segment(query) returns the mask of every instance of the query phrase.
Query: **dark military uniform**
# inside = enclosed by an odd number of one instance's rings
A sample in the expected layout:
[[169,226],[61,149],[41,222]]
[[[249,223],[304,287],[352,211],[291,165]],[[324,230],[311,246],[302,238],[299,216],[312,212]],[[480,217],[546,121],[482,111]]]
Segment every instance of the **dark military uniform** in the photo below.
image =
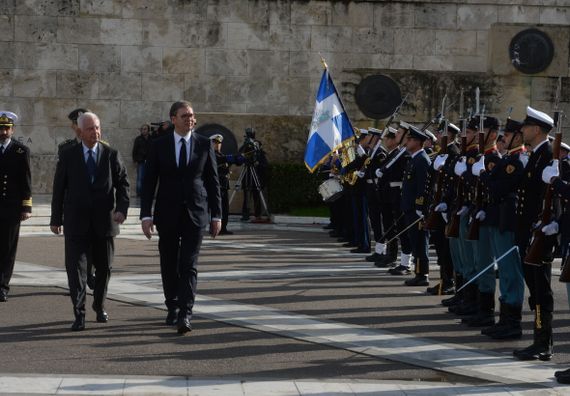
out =
[[[382,173],[382,177],[378,179],[377,183],[381,202],[381,208],[383,225],[385,230],[391,230],[388,234],[384,236],[384,242],[391,239],[405,228],[405,221],[400,204],[404,174],[406,168],[410,157],[404,148],[397,147],[390,152],[382,163],[379,168]],[[405,271],[409,269],[409,262],[412,252],[412,248],[409,237],[408,232],[404,232],[398,238],[400,242],[402,257],[401,270]],[[382,267],[391,265],[396,262],[398,250],[397,240],[395,240],[386,247],[387,251],[385,257],[382,261],[377,262],[377,265]]]
[[[418,211],[424,213],[424,209],[427,204],[428,196],[426,193],[426,187],[429,183],[430,176],[431,162],[425,150],[422,149],[411,155],[405,171],[402,187],[401,206],[407,227],[419,219]],[[415,260],[415,270],[416,278],[406,281],[406,285],[415,285],[422,286],[426,285],[429,272],[428,243],[428,236],[426,231],[422,229],[421,224],[418,223],[409,229],[408,233],[412,247],[412,253]]]
[[[487,225],[482,225],[481,237],[488,236],[491,248],[490,257],[499,258],[514,246],[516,218],[515,214],[517,198],[516,192],[522,178],[527,159],[523,146],[511,150],[499,161],[493,169],[481,175],[481,179],[486,187],[489,206],[493,208],[487,214],[496,217]],[[521,312],[524,295],[524,281],[519,252],[513,252],[503,257],[499,263],[500,313],[500,319],[498,324],[482,330],[482,334],[488,335],[497,339],[518,338],[522,334],[521,325]],[[495,274],[491,269],[493,285],[495,282]]]
[[79,143],[77,139],[73,138],[74,139],[68,139],[64,141],[58,145],[58,157],[62,155],[60,154],[65,150],[74,146],[74,145]]
[[229,202],[228,191],[230,187],[229,180],[230,168],[230,164],[228,160],[227,156],[220,152],[216,151],[215,152],[217,163],[217,167],[220,186],[222,209],[222,221],[221,232],[227,232],[227,226],[229,219]]
[[[380,166],[382,162],[386,157],[384,149],[380,147],[374,154],[374,157],[369,160],[370,162],[366,168],[364,177],[366,198],[368,206],[368,215],[373,234],[374,241],[378,244],[382,236],[382,219],[381,212],[382,198],[379,193],[378,187],[376,183],[376,177],[375,172]],[[375,261],[379,256],[376,252],[371,256],[367,257],[367,261]]]
[[[434,230],[430,233],[433,241],[437,256],[437,262],[440,268],[440,273],[441,283],[435,288],[428,289],[428,293],[433,294],[449,294],[453,292],[453,263],[451,253],[450,241],[445,235],[445,224],[449,219],[449,211],[451,207],[451,203],[455,201],[455,182],[454,165],[456,160],[460,154],[460,149],[456,143],[452,142],[447,145],[446,151],[447,157],[444,166],[440,169],[442,177],[438,179],[442,183],[441,187],[442,201],[446,203],[448,210],[444,213],[445,221],[439,221]],[[434,202],[434,207],[440,203],[441,202]]]
[[[546,139],[531,152],[518,192],[519,201],[517,207],[517,224],[515,234],[515,241],[519,249],[523,266],[524,278],[530,294],[529,303],[531,310],[535,311],[534,332],[534,346],[540,345],[548,349],[552,344],[552,314],[554,306],[552,289],[550,285],[551,279],[552,244],[549,240],[543,255],[546,265],[536,266],[524,264],[524,260],[530,241],[534,223],[538,221],[542,210],[544,194],[546,187],[542,180],[542,171],[549,164],[553,157],[551,144]],[[516,357],[525,350],[515,351]],[[523,358],[527,358],[525,352]]]
[[13,271],[18,242],[21,214],[25,212],[31,213],[32,208],[31,187],[30,152],[27,147],[15,140],[11,139],[9,144],[0,156],[0,282],[0,300],[5,301],[9,288],[9,284]]

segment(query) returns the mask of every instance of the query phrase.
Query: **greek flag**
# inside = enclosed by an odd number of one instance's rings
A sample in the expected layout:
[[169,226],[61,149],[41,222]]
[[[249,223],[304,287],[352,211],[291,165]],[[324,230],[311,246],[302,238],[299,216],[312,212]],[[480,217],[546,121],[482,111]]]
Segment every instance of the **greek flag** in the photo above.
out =
[[331,77],[327,68],[323,73],[319,88],[317,94],[315,108],[311,124],[304,158],[305,164],[311,173],[323,162],[327,159],[329,153],[338,148],[344,141],[354,137],[354,131],[349,119],[345,111]]

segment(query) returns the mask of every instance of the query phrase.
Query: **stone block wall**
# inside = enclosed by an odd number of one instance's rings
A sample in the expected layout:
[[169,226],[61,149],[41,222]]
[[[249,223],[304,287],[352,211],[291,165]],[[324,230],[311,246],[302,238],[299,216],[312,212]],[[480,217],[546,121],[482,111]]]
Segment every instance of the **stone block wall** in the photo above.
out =
[[[420,122],[434,115],[444,92],[457,97],[459,87],[469,91],[480,85],[483,101],[500,117],[510,105],[519,119],[528,103],[550,112],[557,75],[565,78],[563,105],[569,112],[568,53],[570,5],[566,0],[487,0],[376,1],[205,0],[0,0],[0,108],[10,109],[22,116],[15,136],[31,147],[34,157],[34,191],[50,192],[57,144],[73,135],[65,115],[78,106],[89,107],[101,116],[104,138],[121,151],[135,181],[130,157],[131,145],[141,124],[166,119],[171,102],[182,98],[193,102],[200,123],[213,122],[227,126],[241,142],[244,127],[255,126],[271,161],[302,161],[306,137],[322,69],[319,57],[324,56],[355,125],[381,125],[381,121],[366,119],[354,101],[354,91],[364,77],[375,74],[390,75],[410,99],[403,112],[405,119]],[[555,59],[547,71],[532,76],[520,74],[509,64],[505,47],[516,32],[534,26],[547,31],[555,44]]]

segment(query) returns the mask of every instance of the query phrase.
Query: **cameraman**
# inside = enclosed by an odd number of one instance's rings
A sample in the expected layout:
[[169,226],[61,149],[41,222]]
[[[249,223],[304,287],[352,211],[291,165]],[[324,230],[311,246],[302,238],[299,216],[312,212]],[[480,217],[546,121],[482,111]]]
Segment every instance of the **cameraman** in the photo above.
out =
[[[261,142],[255,139],[255,130],[252,128],[245,128],[244,142],[239,150],[245,159],[246,166],[250,167],[251,172],[246,171],[242,183],[242,188],[244,193],[242,211],[242,221],[248,221],[250,216],[248,201],[249,195],[253,195],[254,213],[256,220],[260,220],[261,213],[260,198],[261,191],[264,187],[265,183],[265,175],[268,164],[265,154],[261,147]],[[253,177],[254,172],[257,176],[258,186]]]
[[220,184],[222,207],[222,223],[219,235],[230,235],[234,233],[227,230],[227,226],[229,218],[229,206],[228,191],[230,187],[229,183],[230,167],[232,165],[243,165],[245,158],[239,154],[237,156],[231,155],[224,155],[221,150],[223,140],[223,136],[220,134],[213,134],[210,138],[213,144],[215,152],[217,163],[218,176]]

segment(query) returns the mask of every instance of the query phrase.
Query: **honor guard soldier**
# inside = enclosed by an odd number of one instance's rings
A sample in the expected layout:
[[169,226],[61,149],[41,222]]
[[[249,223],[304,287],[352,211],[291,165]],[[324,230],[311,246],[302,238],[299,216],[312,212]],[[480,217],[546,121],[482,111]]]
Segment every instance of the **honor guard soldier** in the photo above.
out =
[[[457,137],[460,131],[458,127],[451,123],[447,123],[447,146],[444,154],[437,155],[433,163],[433,168],[436,172],[441,170],[443,173],[441,178],[442,186],[438,186],[442,192],[442,202],[436,202],[433,210],[440,213],[444,221],[440,221],[435,230],[431,233],[437,255],[437,261],[440,268],[440,283],[427,289],[427,293],[433,295],[445,295],[454,293],[453,266],[450,244],[450,239],[446,238],[445,233],[445,225],[449,220],[449,210],[451,205],[447,202],[454,202],[455,188],[454,180],[455,176],[453,169],[455,162],[460,154],[460,149],[457,143]],[[440,145],[445,127],[445,122],[442,122],[437,130],[437,138]]]
[[370,253],[370,236],[368,220],[368,213],[365,189],[365,182],[362,178],[358,176],[358,172],[363,166],[366,159],[366,151],[368,148],[370,138],[366,129],[362,129],[355,143],[356,158],[343,169],[348,174],[351,182],[344,184],[349,193],[352,211],[353,230],[352,240],[343,246],[348,247],[356,247],[350,251],[353,253]]
[[[375,172],[386,157],[385,151],[381,144],[382,140],[382,131],[375,128],[368,128],[367,132],[370,137],[370,141],[363,167],[358,172],[358,177],[364,178],[365,184],[365,194],[367,202],[368,212],[368,216],[372,230],[374,239],[377,245],[382,235],[382,222],[381,213],[382,197],[380,196],[376,182]],[[372,255],[366,257],[365,261],[375,262],[379,256],[376,250]]]
[[58,156],[60,156],[61,152],[66,149],[73,146],[81,141],[80,136],[80,130],[77,124],[77,120],[80,115],[87,112],[90,112],[90,110],[82,108],[77,108],[68,114],[68,118],[71,122],[71,129],[75,132],[75,137],[68,139],[64,141],[58,145]]
[[[518,194],[519,199],[517,207],[517,223],[515,235],[515,241],[519,249],[523,263],[523,270],[525,281],[529,291],[529,303],[531,310],[535,311],[533,344],[526,348],[514,351],[512,355],[521,360],[550,360],[552,356],[552,333],[553,295],[550,283],[551,277],[552,248],[551,243],[547,243],[541,257],[544,265],[537,266],[524,263],[533,230],[533,225],[538,221],[543,208],[543,199],[547,185],[542,180],[542,174],[545,167],[549,164],[553,157],[552,147],[548,139],[548,134],[554,125],[553,119],[546,114],[527,106],[527,116],[523,122],[522,128],[524,143],[530,146],[530,156],[524,172]],[[545,236],[549,234],[548,230],[543,230]]]
[[13,272],[19,235],[20,223],[30,218],[32,209],[31,184],[30,151],[26,146],[11,138],[14,131],[14,124],[18,119],[17,115],[8,111],[0,111],[0,209],[0,302],[7,302],[10,280]]
[[[497,149],[496,142],[499,130],[499,123],[497,117],[485,116],[483,122],[479,121],[478,133],[483,136],[483,150],[477,162],[472,165],[471,172],[472,176],[479,179],[479,189],[476,193],[481,195],[480,202],[475,202],[475,207],[472,213],[473,215],[472,222],[479,221],[479,233],[478,238],[475,242],[474,276],[480,274],[493,260],[495,251],[492,246],[496,239],[495,231],[498,227],[499,215],[500,214],[498,201],[490,199],[489,187],[480,176],[482,172],[488,172],[492,171],[501,158]],[[488,268],[477,280],[479,296],[478,301],[478,312],[473,316],[461,321],[472,327],[489,326],[494,325],[496,276],[493,268]],[[483,133],[479,129],[481,124],[483,128]]]
[[[503,256],[515,243],[515,237],[517,190],[521,181],[528,158],[526,155],[521,131],[522,123],[508,118],[504,130],[506,155],[490,170],[488,165],[481,169],[480,177],[487,190],[488,198],[487,217],[494,216],[496,220],[481,227],[479,247],[483,238],[489,238],[491,251],[488,257],[479,259],[490,260],[485,266],[492,262],[492,257],[496,258],[503,257],[499,263],[500,316],[498,324],[482,329],[481,333],[495,339],[513,339],[520,338],[522,334],[521,323],[521,313],[524,296],[524,281],[520,256],[516,251]],[[495,275],[493,270],[488,282],[495,283]],[[474,172],[478,171],[474,165]]]
[[424,211],[428,197],[426,187],[429,183],[431,162],[423,147],[425,140],[429,138],[427,134],[412,125],[406,139],[406,149],[411,156],[404,174],[402,189],[401,208],[404,214],[406,226],[410,227],[408,231],[412,248],[412,254],[415,260],[415,277],[405,281],[405,285],[410,286],[429,286],[429,281],[428,234],[422,227],[421,221],[424,216]]
[[[463,191],[464,197],[460,207],[453,215],[459,216],[460,220],[459,233],[457,240],[459,255],[459,260],[454,260],[454,266],[458,287],[467,282],[475,275],[475,243],[467,238],[468,236],[470,216],[470,202],[474,202],[473,179],[471,168],[476,161],[478,154],[477,131],[480,122],[478,116],[470,119],[465,127],[466,132],[465,141],[465,154],[455,163],[454,170],[455,175],[458,176],[457,182],[463,186]],[[470,315],[475,314],[478,310],[478,285],[474,282],[465,287],[456,298],[442,301],[443,304],[449,307],[448,311],[460,315]]]
[[[404,140],[411,127],[408,123],[401,121],[397,130],[389,128],[384,132],[383,143],[388,155],[376,172],[377,182],[380,195],[383,199],[382,212],[382,218],[384,229],[384,234],[381,242],[375,246],[380,256],[374,265],[381,268],[392,266],[396,263],[398,251],[398,239],[401,246],[400,264],[389,270],[390,275],[405,275],[410,274],[410,265],[412,248],[407,231],[403,231],[405,227],[404,215],[400,206],[402,186],[404,174],[410,156],[403,145]],[[399,234],[398,238],[393,238]]]
[[223,136],[220,134],[215,134],[210,137],[214,147],[217,163],[218,176],[220,184],[221,199],[222,205],[222,221],[220,235],[230,235],[234,233],[228,230],[227,231],[227,226],[229,218],[229,202],[228,191],[230,187],[229,180],[230,170],[230,166],[234,164],[241,165],[243,164],[245,160],[242,155],[224,155],[221,150],[223,140]]

